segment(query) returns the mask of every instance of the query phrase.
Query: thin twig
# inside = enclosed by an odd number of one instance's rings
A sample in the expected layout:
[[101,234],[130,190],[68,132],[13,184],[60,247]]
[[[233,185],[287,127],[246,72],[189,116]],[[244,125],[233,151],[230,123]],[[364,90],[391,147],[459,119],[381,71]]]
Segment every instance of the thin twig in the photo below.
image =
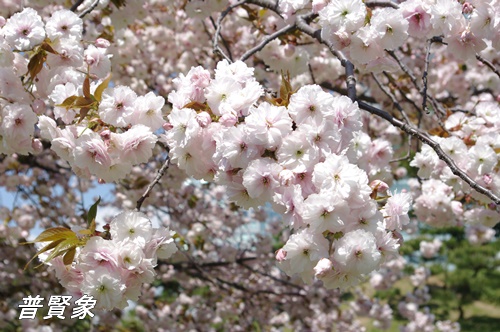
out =
[[294,24],[290,24],[268,36],[265,38],[257,45],[251,49],[247,51],[241,56],[240,60],[243,61],[247,60],[248,58],[257,52],[261,50],[269,43],[282,35],[286,34],[296,29],[296,25]]
[[400,7],[397,4],[392,1],[366,1],[365,4],[367,7],[372,8],[380,7],[385,8],[387,7],[397,9]]
[[389,163],[392,163],[401,161],[406,160],[410,158],[411,146],[412,135],[408,135],[408,149],[406,155],[403,155],[405,156],[390,160]]
[[136,206],[136,210],[139,211],[144,201],[149,195],[154,186],[158,183],[165,173],[168,168],[170,164],[170,157],[168,153],[165,161],[161,168],[159,169],[155,178],[148,186],[146,190],[142,196],[141,196],[137,202]]
[[83,0],[78,0],[70,7],[70,11],[75,12],[80,5],[85,1]]
[[485,59],[478,54],[476,54],[476,59],[478,60],[488,67],[500,78],[500,72],[491,62],[486,59]]
[[224,52],[219,45],[219,37],[221,33],[221,28],[222,22],[227,15],[235,8],[242,5],[247,2],[247,0],[243,0],[227,7],[221,14],[217,20],[216,27],[215,25],[216,31],[213,38],[213,51],[215,54],[219,54],[223,57],[229,62],[231,63],[233,62],[229,56],[224,53]]
[[308,63],[308,68],[311,78],[313,84],[316,84],[316,81],[312,66],[310,65],[312,64]]
[[408,76],[412,82],[414,86],[418,89],[419,89],[419,84],[418,86],[417,80],[415,76],[412,71],[408,68],[396,54],[394,51],[386,51],[391,57],[395,59],[399,66]]
[[424,71],[422,77],[423,86],[421,91],[422,99],[423,97],[422,105],[422,109],[427,113],[425,114],[430,114],[430,113],[427,106],[427,98],[428,80],[427,82],[428,71],[431,53],[431,49],[433,41],[432,39],[429,39],[427,44],[425,61],[424,64]]
[[395,107],[396,107],[403,117],[406,123],[410,124],[410,120],[402,107],[399,103],[394,95],[391,91],[383,85],[374,73],[370,74],[377,84],[379,88],[383,91],[386,96],[390,98],[394,106]]
[[[220,36],[220,37],[225,48],[227,52],[228,56],[232,63],[233,59],[232,53],[231,51],[228,43],[226,39],[221,35]],[[216,23],[212,17],[213,16],[210,16],[210,20],[212,24],[213,28],[215,28],[216,30],[217,26]],[[206,27],[204,23],[203,25],[206,30]],[[207,31],[208,33],[208,30]]]
[[99,0],[95,0],[90,6],[81,13],[79,15],[80,18],[82,18],[94,10],[97,6],[99,4]]
[[248,3],[251,4],[257,5],[257,6],[269,9],[281,16],[281,13],[278,12],[278,0],[249,0]]
[[269,278],[275,281],[283,284],[287,286],[290,286],[299,290],[303,290],[301,286],[297,285],[287,281],[273,276],[267,273],[254,269],[243,262],[236,262],[240,265],[252,272]]
[[[347,95],[347,90],[336,86],[334,86],[330,83],[326,81],[319,84],[319,85],[325,89],[336,92],[342,95]],[[371,96],[364,94],[356,96],[356,100],[362,100],[369,103],[377,103],[377,100]]]
[[354,66],[345,56],[341,51],[336,50],[333,44],[321,38],[321,30],[317,30],[308,25],[307,21],[315,18],[315,16],[309,14],[309,15],[298,16],[296,19],[296,25],[299,30],[314,38],[323,44],[327,46],[332,54],[340,60],[341,64],[345,69],[346,76],[347,92],[348,97],[353,101],[356,101],[356,80],[354,74]]

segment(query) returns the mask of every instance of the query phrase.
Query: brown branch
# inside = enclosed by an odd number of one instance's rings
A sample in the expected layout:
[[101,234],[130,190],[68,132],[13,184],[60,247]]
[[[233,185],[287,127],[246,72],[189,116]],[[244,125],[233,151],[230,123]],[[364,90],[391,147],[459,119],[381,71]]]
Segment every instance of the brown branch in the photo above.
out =
[[370,74],[375,81],[378,86],[386,96],[390,98],[393,104],[393,105],[401,114],[406,123],[411,123],[411,122],[406,113],[402,107],[399,103],[394,95],[391,91],[383,85],[374,73]]
[[398,9],[399,7],[397,4],[391,1],[365,1],[365,5],[370,8],[382,7],[383,8],[389,7],[390,8]]
[[80,5],[85,1],[83,0],[78,0],[70,7],[70,11],[75,12]]
[[356,101],[356,80],[354,74],[354,65],[347,59],[343,53],[335,49],[335,47],[329,42],[321,38],[321,30],[313,28],[306,22],[313,19],[317,16],[308,14],[310,15],[304,15],[296,17],[296,25],[298,29],[308,35],[317,40],[321,43],[327,46],[332,54],[340,60],[341,64],[345,69],[346,74],[347,94],[352,101]]
[[476,59],[478,60],[489,68],[500,78],[500,71],[489,61],[485,59],[478,54],[476,54]]
[[168,168],[170,164],[170,158],[168,150],[167,152],[167,156],[165,161],[162,167],[159,169],[155,178],[148,186],[146,190],[142,196],[141,196],[137,202],[136,206],[136,210],[139,211],[144,201],[149,195],[154,186],[158,183],[165,173]]
[[297,28],[295,24],[290,24],[268,36],[265,38],[257,45],[251,49],[247,51],[241,56],[240,60],[243,61],[247,60],[249,57],[263,49],[266,45],[277,38],[294,30]]
[[423,86],[421,91],[422,99],[423,97],[422,105],[422,109],[428,114],[430,113],[427,106],[427,99],[428,79],[427,81],[429,64],[430,60],[431,50],[433,40],[429,38],[426,50],[426,55],[424,65],[424,71],[422,76],[422,80]]
[[375,107],[360,101],[358,103],[360,108],[381,117],[408,134],[413,136],[424,143],[429,145],[436,153],[440,159],[446,163],[453,173],[464,181],[475,190],[491,199],[499,208],[500,205],[500,198],[484,187],[475,182],[473,179],[456,165],[452,158],[447,155],[442,149],[439,144],[418,129],[408,125],[392,116],[388,113]]
[[96,8],[99,3],[99,0],[95,0],[90,6],[81,13],[79,14],[79,18],[82,18],[91,12]]
[[235,8],[244,4],[248,1],[247,0],[243,0],[227,7],[221,14],[217,20],[217,22],[215,26],[216,30],[213,40],[213,50],[214,54],[219,54],[229,62],[231,63],[233,62],[230,56],[226,55],[219,45],[219,37],[221,37],[222,39],[221,32],[221,28],[222,22],[227,15]]

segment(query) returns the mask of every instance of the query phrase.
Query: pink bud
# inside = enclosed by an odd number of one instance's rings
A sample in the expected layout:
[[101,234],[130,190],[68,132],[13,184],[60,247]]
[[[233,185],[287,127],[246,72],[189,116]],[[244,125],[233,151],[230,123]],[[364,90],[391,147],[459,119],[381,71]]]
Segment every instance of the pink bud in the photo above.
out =
[[105,141],[106,141],[110,140],[111,136],[111,131],[108,129],[104,129],[100,134],[101,138]]
[[399,179],[406,177],[407,173],[407,169],[404,167],[398,167],[395,172],[394,175]]
[[6,21],[6,19],[2,16],[0,16],[0,27],[3,27],[5,25]]
[[46,110],[46,106],[44,101],[40,99],[35,99],[33,103],[32,104],[32,108],[34,112],[38,115],[44,114]]
[[333,264],[330,260],[326,258],[322,258],[317,264],[314,268],[315,274],[316,277],[320,279],[320,278],[324,277],[330,273],[333,269]]
[[167,131],[172,129],[173,127],[174,126],[170,123],[167,122],[162,125],[163,129]]
[[280,262],[284,261],[286,257],[287,253],[288,252],[284,251],[282,248],[277,251],[276,252],[276,260],[278,260]]
[[378,180],[375,180],[370,183],[370,188],[378,193],[385,193],[389,188],[388,184],[382,181]]
[[392,232],[392,236],[395,240],[396,238],[398,242],[398,244],[402,245],[404,241],[403,238],[402,234],[397,231],[393,230]]
[[463,15],[469,15],[473,13],[474,8],[472,4],[468,2],[465,2],[462,7],[462,11]]
[[218,122],[225,126],[228,127],[234,126],[237,123],[238,119],[236,116],[236,115],[229,113],[224,113],[226,114],[222,115]]
[[98,38],[95,42],[95,46],[99,48],[108,48],[110,46],[110,42],[107,40],[103,38]]
[[39,153],[43,151],[43,146],[42,142],[38,139],[33,139],[32,142],[32,147],[35,153]]
[[207,127],[212,121],[210,115],[206,112],[204,111],[197,114],[196,119],[199,125],[203,128]]
[[490,185],[493,181],[493,177],[489,174],[484,174],[482,178],[483,182],[487,185]]

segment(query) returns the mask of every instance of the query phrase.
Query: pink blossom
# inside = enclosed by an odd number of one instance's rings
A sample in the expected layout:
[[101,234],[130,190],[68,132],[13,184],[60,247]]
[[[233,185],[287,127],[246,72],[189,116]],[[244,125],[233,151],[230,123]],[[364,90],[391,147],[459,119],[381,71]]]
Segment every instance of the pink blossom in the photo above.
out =
[[44,25],[41,18],[35,10],[31,8],[25,8],[22,12],[16,13],[9,18],[2,30],[3,35],[5,36],[5,40],[13,47],[20,51],[26,51],[41,43],[45,37],[45,32]]

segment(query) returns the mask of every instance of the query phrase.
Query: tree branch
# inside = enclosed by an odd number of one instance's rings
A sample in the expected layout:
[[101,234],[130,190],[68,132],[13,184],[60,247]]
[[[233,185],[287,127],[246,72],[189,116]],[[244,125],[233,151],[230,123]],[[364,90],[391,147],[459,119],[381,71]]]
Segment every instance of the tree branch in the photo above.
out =
[[411,122],[406,113],[393,94],[384,86],[382,84],[375,74],[374,73],[370,74],[377,84],[379,88],[383,91],[386,96],[390,98],[392,102],[394,107],[396,107],[403,117],[403,118],[407,124],[411,123]]
[[425,61],[424,64],[424,71],[422,76],[422,80],[423,86],[421,91],[422,99],[423,97],[422,105],[422,109],[428,114],[430,113],[427,106],[427,94],[428,84],[427,80],[429,64],[430,61],[431,49],[433,41],[432,39],[429,39],[427,44]]
[[354,65],[347,59],[343,53],[335,49],[333,45],[327,41],[321,38],[321,29],[316,30],[307,24],[307,21],[315,18],[316,15],[307,14],[309,15],[304,15],[296,17],[296,25],[299,30],[305,33],[328,47],[331,53],[335,56],[340,60],[341,64],[345,69],[346,74],[347,94],[352,101],[356,101],[356,80],[354,74]]
[[83,0],[78,0],[70,7],[70,11],[75,12],[80,5],[85,1]]
[[155,178],[148,186],[146,190],[142,196],[141,196],[137,202],[136,206],[136,210],[139,211],[144,201],[149,195],[154,186],[158,183],[165,173],[168,168],[170,164],[170,160],[169,151],[167,151],[167,156],[165,161],[162,167],[159,169]]
[[97,6],[99,2],[99,0],[95,0],[90,6],[81,13],[79,15],[80,18],[82,18],[94,10]]
[[485,59],[478,54],[476,54],[476,59],[478,60],[482,63],[488,67],[500,78],[500,71],[489,61]]
[[217,22],[215,26],[216,30],[213,41],[213,51],[215,54],[219,54],[224,57],[227,61],[231,63],[233,62],[230,56],[226,55],[221,48],[218,43],[219,41],[219,37],[221,33],[221,26],[222,22],[227,15],[235,8],[242,5],[248,1],[246,0],[242,0],[232,5],[227,7],[221,14],[217,20]]
[[440,159],[446,163],[453,173],[467,183],[473,189],[489,198],[499,207],[500,205],[500,198],[484,187],[475,182],[471,177],[458,167],[455,163],[442,149],[439,144],[423,133],[419,130],[395,118],[388,113],[375,107],[360,101],[358,103],[360,108],[381,117],[395,126],[399,128],[408,134],[413,136],[424,143],[429,145],[436,153]]
[[383,7],[383,8],[388,7],[396,9],[400,8],[399,7],[397,4],[391,1],[367,1],[366,0],[365,5],[370,8]]
[[240,60],[243,61],[247,60],[249,57],[263,49],[266,45],[275,39],[296,29],[297,28],[295,24],[290,24],[268,36],[262,40],[259,44],[254,47],[246,52],[241,56]]

